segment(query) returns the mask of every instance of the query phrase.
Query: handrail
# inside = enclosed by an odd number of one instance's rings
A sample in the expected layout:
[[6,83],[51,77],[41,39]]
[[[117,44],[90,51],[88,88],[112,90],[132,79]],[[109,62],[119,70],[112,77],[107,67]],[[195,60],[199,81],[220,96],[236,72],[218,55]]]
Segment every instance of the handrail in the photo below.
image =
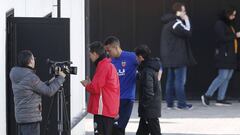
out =
[[85,110],[87,109],[83,109],[82,111],[83,112],[78,115],[72,118],[71,123],[71,129],[73,129],[77,124],[83,120],[83,118],[89,113]]

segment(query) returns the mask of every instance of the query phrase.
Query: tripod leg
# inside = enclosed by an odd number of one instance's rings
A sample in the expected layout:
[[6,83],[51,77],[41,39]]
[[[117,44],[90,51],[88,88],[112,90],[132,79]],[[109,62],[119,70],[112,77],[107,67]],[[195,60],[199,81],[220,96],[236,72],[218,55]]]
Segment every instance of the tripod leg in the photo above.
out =
[[59,135],[62,135],[63,129],[63,96],[62,91],[63,93],[63,89],[62,86],[58,92],[58,99],[57,106],[58,110],[57,108],[58,112],[57,111],[58,116],[57,114],[58,125],[58,129]]
[[67,109],[67,106],[65,93],[63,90],[63,101],[64,109],[63,107],[64,113],[64,119],[66,122],[65,126],[66,124],[65,128],[66,126],[66,131],[68,135],[70,135],[70,121]]
[[52,97],[49,109],[47,116],[47,125],[46,123],[45,128],[44,135],[46,135],[48,131],[48,127],[50,123],[50,116],[52,113],[53,108],[52,110],[53,106],[53,104],[55,100],[55,96],[57,95],[53,96],[53,99]]
[[57,112],[58,110],[57,114],[58,126],[58,131],[59,135],[62,135],[64,130],[64,124],[66,120],[67,125],[65,126],[66,128],[67,135],[70,135],[70,121],[68,113],[67,108],[65,97],[64,89],[62,86],[59,90],[57,95],[58,99],[57,102],[58,100],[57,105]]

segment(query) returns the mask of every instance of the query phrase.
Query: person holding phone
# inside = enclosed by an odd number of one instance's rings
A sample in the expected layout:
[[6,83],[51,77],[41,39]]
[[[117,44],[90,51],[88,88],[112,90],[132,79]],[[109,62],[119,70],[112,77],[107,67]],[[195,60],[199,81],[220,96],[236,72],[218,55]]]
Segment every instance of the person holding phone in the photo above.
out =
[[86,80],[82,80],[81,82],[84,87],[86,87],[87,92],[91,95],[90,96],[88,104],[88,112],[93,114],[94,116],[94,134],[97,135],[111,135],[114,122],[114,118],[119,114],[120,94],[120,85],[118,76],[117,71],[113,64],[111,63],[111,59],[107,58],[105,50],[101,42],[94,42],[90,45],[89,49],[90,48],[89,54],[91,61],[95,64],[96,68],[96,70],[93,78],[91,81],[88,77]]
[[[187,68],[188,66],[196,64],[196,62],[192,54],[190,42],[190,38],[192,34],[192,30],[188,15],[186,13],[186,8],[184,4],[178,2],[173,4],[172,9],[175,14],[167,14],[162,17],[162,21],[164,24],[161,35],[160,54],[160,58],[162,62],[164,68],[167,69],[166,95],[167,108],[172,109],[181,109],[188,110],[192,109],[192,105],[186,102],[185,90],[185,86],[187,74]],[[175,95],[177,100],[177,107],[174,103]]]

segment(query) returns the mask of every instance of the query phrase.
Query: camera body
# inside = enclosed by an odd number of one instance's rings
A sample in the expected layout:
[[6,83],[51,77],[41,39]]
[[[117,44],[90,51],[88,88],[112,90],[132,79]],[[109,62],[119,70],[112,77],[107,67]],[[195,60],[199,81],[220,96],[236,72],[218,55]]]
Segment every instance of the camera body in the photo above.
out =
[[55,61],[48,59],[47,58],[47,63],[52,65],[50,66],[49,70],[49,74],[57,75],[56,74],[57,72],[62,71],[66,74],[75,74],[76,76],[77,72],[77,67],[73,67],[69,66],[73,63],[70,61]]

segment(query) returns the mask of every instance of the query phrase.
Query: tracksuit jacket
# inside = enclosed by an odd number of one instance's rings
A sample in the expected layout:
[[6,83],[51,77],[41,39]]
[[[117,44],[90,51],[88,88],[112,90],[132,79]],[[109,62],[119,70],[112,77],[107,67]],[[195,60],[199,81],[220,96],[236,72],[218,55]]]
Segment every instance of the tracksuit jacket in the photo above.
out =
[[91,83],[86,86],[86,90],[90,93],[90,97],[88,105],[88,112],[93,114],[96,115],[102,115],[108,117],[115,118],[118,114],[119,110],[120,94],[120,89],[119,78],[116,69],[113,64],[112,64],[110,59],[106,58],[104,58],[98,62],[97,65],[96,69],[95,74],[91,82]]

